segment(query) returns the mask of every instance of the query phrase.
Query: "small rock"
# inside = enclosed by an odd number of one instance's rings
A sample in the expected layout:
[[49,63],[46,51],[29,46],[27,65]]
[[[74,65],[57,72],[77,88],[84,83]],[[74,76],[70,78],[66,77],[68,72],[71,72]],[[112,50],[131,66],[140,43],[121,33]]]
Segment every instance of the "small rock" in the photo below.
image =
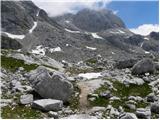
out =
[[120,98],[115,96],[114,96],[109,99],[113,101],[116,100],[120,100]]
[[112,107],[110,111],[110,115],[113,116],[119,116],[119,114],[118,110]]
[[102,92],[98,95],[101,97],[108,99],[111,97],[112,97],[112,95],[110,91],[104,91],[106,92]]
[[125,106],[131,110],[135,110],[136,108],[137,107],[133,104],[126,104]]
[[71,115],[60,119],[97,119],[97,117],[88,115],[89,114],[74,114],[76,115]]
[[23,67],[19,67],[18,70],[20,71],[24,71],[24,68]]
[[151,112],[158,114],[159,114],[159,105],[157,101],[156,103],[152,103],[151,106],[150,110],[151,108]]
[[155,93],[150,93],[147,97],[147,102],[153,102],[157,100],[157,97],[153,94]]
[[92,97],[99,98],[99,95],[97,94],[89,93],[88,96],[90,99]]
[[95,106],[97,107],[94,107],[90,110],[88,111],[91,113],[93,113],[101,111],[105,111],[107,109],[105,107],[101,107]]
[[136,115],[134,113],[130,113],[129,112],[125,113],[119,116],[121,117],[118,118],[123,119],[137,119]]
[[124,112],[124,110],[122,106],[119,106],[118,109],[119,112],[122,113]]
[[33,95],[31,94],[26,94],[28,95],[24,95],[20,96],[20,103],[26,105],[24,104],[29,104],[33,102]]
[[151,74],[149,73],[145,73],[145,76],[149,76]]
[[53,117],[54,119],[58,119],[58,113],[57,112],[49,111],[48,114],[49,117]]
[[138,108],[136,111],[136,115],[138,118],[145,119],[150,119],[151,117],[151,113],[150,109]]
[[54,111],[61,110],[63,106],[63,102],[61,100],[49,99],[40,99],[42,100],[37,100],[33,101],[32,107],[38,109],[45,111],[52,111],[53,110]]
[[95,101],[97,99],[95,97],[91,97],[87,99],[90,101]]

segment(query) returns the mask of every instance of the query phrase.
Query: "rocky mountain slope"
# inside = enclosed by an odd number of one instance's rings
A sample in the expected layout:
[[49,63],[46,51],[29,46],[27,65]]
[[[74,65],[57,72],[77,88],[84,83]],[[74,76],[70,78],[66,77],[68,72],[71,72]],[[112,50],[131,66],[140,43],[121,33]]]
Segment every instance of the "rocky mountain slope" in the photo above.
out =
[[136,35],[127,29],[121,19],[108,10],[93,10],[85,9],[80,11],[76,14],[67,14],[53,18],[49,17],[45,11],[39,8],[30,1],[2,1],[1,4],[2,8],[1,55],[1,90],[2,88],[1,96],[2,118],[89,118],[114,118],[118,119],[123,118],[143,118],[147,119],[154,118],[158,118],[159,108],[158,100],[159,92],[158,90],[159,84],[158,76],[159,72],[158,54],[159,50],[159,34],[154,32],[147,36]]

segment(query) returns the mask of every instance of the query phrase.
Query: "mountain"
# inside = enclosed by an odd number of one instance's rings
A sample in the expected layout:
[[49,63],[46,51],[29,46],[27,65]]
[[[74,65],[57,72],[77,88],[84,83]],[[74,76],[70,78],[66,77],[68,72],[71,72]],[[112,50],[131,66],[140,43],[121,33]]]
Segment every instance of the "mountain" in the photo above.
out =
[[[146,53],[157,53],[158,49],[158,43],[150,37],[146,37],[134,34],[128,30],[122,20],[111,11],[106,9],[98,10],[83,9],[76,14],[67,14],[53,18],[49,17],[45,11],[37,7],[33,2],[29,1],[20,1],[16,2],[12,1],[2,1],[2,32],[5,37],[9,37],[17,42],[22,45],[21,51],[32,53],[39,46],[43,47],[40,49],[43,50],[47,56],[54,58],[59,61],[64,60],[71,62],[76,62],[85,60],[91,58],[95,56],[100,55],[106,58],[110,58],[111,55],[115,59],[123,59],[132,57],[141,56]],[[52,50],[60,47],[60,51],[54,51]],[[12,41],[8,41],[8,45],[12,45],[9,43]],[[145,39],[149,39],[148,41]]]
[[[69,22],[73,23],[76,27],[82,30],[84,30],[90,32],[98,32],[104,30],[106,30],[112,28],[125,28],[125,24],[123,22],[118,16],[114,15],[112,11],[104,9],[98,10],[84,9],[78,12],[78,13],[74,15],[68,14],[64,15],[63,19],[61,19],[66,21],[63,21],[64,22],[68,22],[69,24]],[[59,21],[60,20],[60,22],[62,22],[60,19],[61,18],[63,17],[56,17],[58,23]]]

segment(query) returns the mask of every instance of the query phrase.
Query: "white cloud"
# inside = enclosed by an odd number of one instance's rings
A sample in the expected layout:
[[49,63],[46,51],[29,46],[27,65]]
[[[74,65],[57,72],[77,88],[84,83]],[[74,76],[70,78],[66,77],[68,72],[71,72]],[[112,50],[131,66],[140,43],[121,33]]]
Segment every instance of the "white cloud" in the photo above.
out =
[[89,8],[94,9],[101,8],[105,8],[107,4],[111,2],[111,0],[32,0],[36,5],[42,9],[44,9],[49,15],[50,16],[56,16],[61,15],[65,13],[73,13],[77,12],[78,9],[83,8]]
[[141,25],[137,28],[132,28],[129,30],[136,34],[144,35],[148,35],[149,33],[153,31],[158,32],[159,30],[159,25],[157,24],[145,24]]
[[116,14],[115,15],[120,11],[116,10],[112,12],[114,13],[112,14]]

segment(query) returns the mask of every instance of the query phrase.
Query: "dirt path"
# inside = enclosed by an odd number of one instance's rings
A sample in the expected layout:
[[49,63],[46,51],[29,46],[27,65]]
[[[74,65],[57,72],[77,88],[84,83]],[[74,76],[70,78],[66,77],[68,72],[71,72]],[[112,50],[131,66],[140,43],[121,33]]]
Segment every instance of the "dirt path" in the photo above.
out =
[[82,81],[77,83],[78,86],[81,91],[80,95],[79,98],[80,96],[79,101],[80,105],[79,108],[80,106],[80,111],[83,112],[87,113],[89,108],[90,108],[90,105],[88,100],[87,97],[89,93],[93,93],[93,91],[101,86],[101,84],[105,83],[100,79],[94,79],[96,80]]
[[81,106],[79,106],[81,111],[84,112],[86,112],[89,106],[89,102],[88,101],[87,96],[91,91],[87,85],[88,84],[83,83],[85,82],[81,82],[77,84],[79,85],[78,86],[81,91],[81,93],[79,97],[80,97],[79,101],[80,105]]

